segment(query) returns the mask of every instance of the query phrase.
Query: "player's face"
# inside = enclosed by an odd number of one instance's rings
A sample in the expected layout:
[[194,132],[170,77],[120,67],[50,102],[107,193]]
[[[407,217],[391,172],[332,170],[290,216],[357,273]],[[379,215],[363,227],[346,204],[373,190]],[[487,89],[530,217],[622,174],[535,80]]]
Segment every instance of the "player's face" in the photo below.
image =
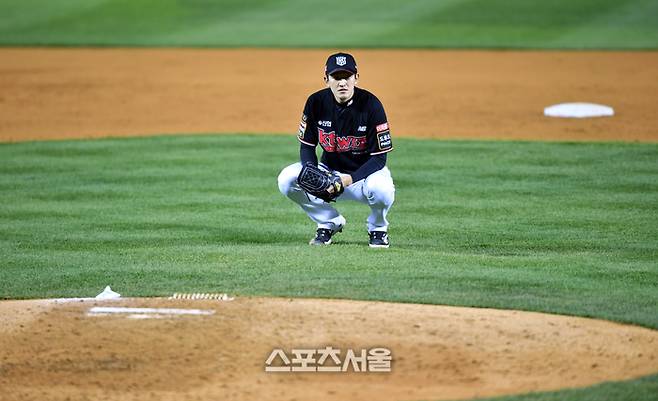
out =
[[344,103],[350,100],[354,93],[354,89],[358,78],[358,74],[352,74],[346,71],[338,71],[333,74],[329,75],[325,78],[327,86],[330,88],[337,102]]

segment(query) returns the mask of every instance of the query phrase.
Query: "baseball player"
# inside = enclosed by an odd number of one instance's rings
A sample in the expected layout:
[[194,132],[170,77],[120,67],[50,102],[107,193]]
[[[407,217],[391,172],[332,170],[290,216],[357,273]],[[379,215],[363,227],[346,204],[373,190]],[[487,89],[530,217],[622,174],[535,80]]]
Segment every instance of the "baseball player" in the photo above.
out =
[[389,127],[383,106],[376,96],[366,90],[356,87],[358,80],[357,65],[353,56],[344,52],[330,55],[326,62],[324,79],[326,88],[312,94],[307,99],[299,127],[300,157],[302,163],[295,163],[284,168],[278,176],[278,185],[281,193],[299,205],[317,225],[316,236],[310,241],[310,245],[327,245],[331,243],[333,235],[341,231],[346,223],[345,218],[329,203],[304,191],[297,180],[303,166],[309,163],[317,165],[316,145],[320,145],[323,150],[319,168],[339,175],[344,191],[335,200],[352,200],[367,204],[370,208],[367,224],[370,248],[389,248],[387,214],[394,201],[395,190],[390,171],[386,166],[387,155],[393,148]]

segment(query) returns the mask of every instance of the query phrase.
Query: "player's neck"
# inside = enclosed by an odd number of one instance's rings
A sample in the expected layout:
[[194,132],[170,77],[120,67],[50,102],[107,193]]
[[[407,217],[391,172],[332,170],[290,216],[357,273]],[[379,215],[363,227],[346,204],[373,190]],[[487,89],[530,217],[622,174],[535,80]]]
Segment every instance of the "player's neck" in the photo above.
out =
[[335,96],[333,96],[335,102],[337,106],[345,107],[349,106],[352,102],[355,96],[356,92],[356,87],[353,92],[351,97],[343,101],[342,101]]

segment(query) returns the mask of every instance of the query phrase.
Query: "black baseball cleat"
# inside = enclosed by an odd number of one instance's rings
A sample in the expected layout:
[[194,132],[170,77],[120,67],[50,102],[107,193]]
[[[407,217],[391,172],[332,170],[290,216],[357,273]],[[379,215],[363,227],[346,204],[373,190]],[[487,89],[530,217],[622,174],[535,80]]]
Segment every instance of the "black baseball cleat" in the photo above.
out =
[[388,248],[390,244],[388,237],[387,232],[381,231],[373,231],[369,232],[369,242],[369,247],[374,248]]
[[311,245],[327,245],[331,244],[332,240],[332,236],[337,233],[342,231],[343,226],[339,226],[337,230],[335,230],[324,228],[318,228],[316,232],[316,236],[308,243]]

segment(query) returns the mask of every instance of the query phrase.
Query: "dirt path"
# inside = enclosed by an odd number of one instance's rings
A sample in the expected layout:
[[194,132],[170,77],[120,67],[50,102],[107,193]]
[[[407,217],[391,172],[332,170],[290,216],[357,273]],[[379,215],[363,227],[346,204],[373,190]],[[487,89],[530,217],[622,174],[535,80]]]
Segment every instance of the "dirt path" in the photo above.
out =
[[[222,400],[379,400],[462,399],[584,386],[603,381],[627,379],[658,372],[658,332],[602,321],[525,312],[418,305],[333,300],[240,298],[231,302],[140,299],[105,302],[90,301],[55,304],[51,301],[36,301],[12,302],[0,302],[0,314],[18,314],[22,318],[2,327],[3,346],[0,350],[0,400],[60,400],[71,399],[172,400],[177,399]],[[344,361],[347,349],[360,350],[383,346],[392,352],[393,360],[390,373],[355,373],[350,366],[349,373],[265,373],[266,361],[273,349],[280,348],[292,359],[292,349],[322,349],[328,346],[342,350],[339,360]],[[214,315],[168,317],[157,319],[130,319],[125,315],[87,316],[91,306],[109,306],[189,308],[214,310]]]
[[[323,50],[63,49],[10,49],[0,51],[0,142],[36,139],[145,135],[160,133],[240,132],[295,133],[306,95],[322,87],[323,64],[328,52]],[[354,50],[361,72],[360,86],[374,91],[385,105],[395,136],[454,138],[500,138],[517,139],[658,141],[658,52],[559,52]],[[543,107],[553,104],[573,101],[603,103],[614,107],[617,115],[610,118],[576,120],[552,119],[543,116]]]

